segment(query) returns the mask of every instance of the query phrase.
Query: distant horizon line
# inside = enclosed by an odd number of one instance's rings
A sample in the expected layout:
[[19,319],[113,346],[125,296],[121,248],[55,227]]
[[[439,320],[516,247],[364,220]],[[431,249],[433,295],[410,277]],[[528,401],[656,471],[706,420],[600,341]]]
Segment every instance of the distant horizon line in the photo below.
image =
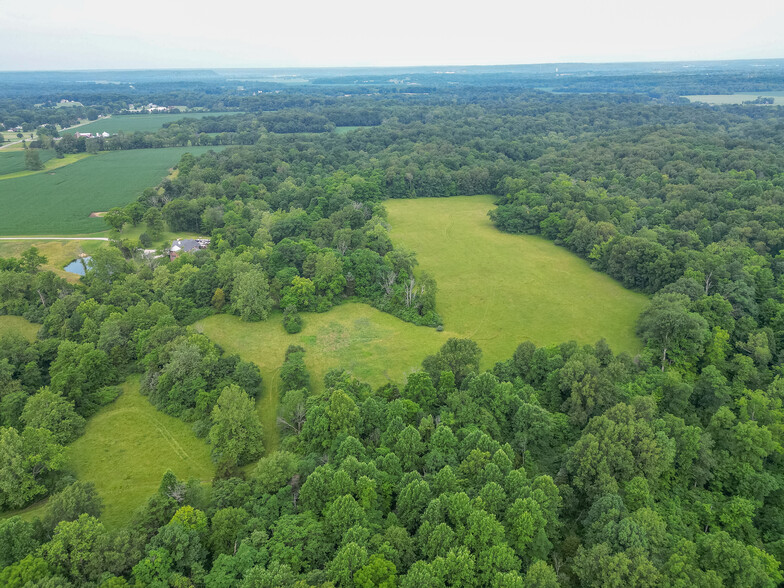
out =
[[43,69],[0,69],[0,74],[19,73],[58,73],[168,71],[243,70],[320,70],[338,69],[340,70],[371,69],[441,68],[536,67],[570,65],[608,65],[621,64],[625,65],[644,64],[695,64],[784,61],[784,56],[777,57],[744,58],[722,59],[696,59],[608,61],[575,61],[515,63],[457,64],[453,63],[429,64],[417,65],[413,64],[401,65],[311,65],[244,66],[154,67],[93,68]]

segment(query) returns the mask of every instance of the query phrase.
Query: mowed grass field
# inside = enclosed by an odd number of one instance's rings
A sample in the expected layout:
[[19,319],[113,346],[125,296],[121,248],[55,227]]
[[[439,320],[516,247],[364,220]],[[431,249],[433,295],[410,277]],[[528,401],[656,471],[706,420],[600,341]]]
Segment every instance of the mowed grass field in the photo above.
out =
[[605,338],[614,351],[636,352],[642,347],[634,332],[637,316],[647,306],[648,297],[628,290],[611,278],[591,269],[587,262],[541,237],[503,233],[493,226],[487,214],[494,206],[492,196],[391,200],[386,202],[393,243],[415,251],[419,263],[418,271],[428,271],[438,283],[437,307],[446,328],[476,341],[484,351],[485,365],[509,357],[520,342],[530,340],[539,347],[571,340],[586,344]]
[[72,134],[76,132],[85,133],[98,133],[107,132],[111,134],[122,132],[126,133],[154,131],[162,128],[164,124],[174,122],[186,118],[202,118],[206,116],[216,116],[239,113],[217,112],[195,112],[191,113],[169,114],[114,115],[104,119],[97,120],[63,132]]
[[182,155],[187,152],[198,155],[213,149],[209,147],[183,147],[179,148],[129,150],[100,153],[53,171],[0,181],[0,204],[5,212],[0,218],[0,236],[57,235],[88,234],[106,230],[107,226],[102,218],[89,218],[90,213],[124,205],[136,198],[145,188],[157,185],[171,167],[178,163]]
[[171,469],[180,480],[197,479],[207,482],[214,476],[214,467],[210,457],[209,447],[204,440],[196,437],[187,423],[158,411],[139,392],[138,377],[123,383],[123,393],[111,404],[103,409],[88,421],[85,434],[70,445],[67,451],[68,466],[75,472],[79,480],[93,482],[104,503],[103,521],[109,528],[116,528],[126,523],[137,508],[145,503],[148,497],[156,492],[166,470]]
[[306,349],[305,361],[311,377],[311,392],[323,391],[323,377],[330,369],[343,368],[375,387],[390,381],[405,381],[407,374],[417,370],[425,356],[436,352],[450,336],[459,336],[447,330],[439,332],[432,328],[418,327],[364,304],[347,302],[324,313],[302,313],[304,324],[302,332],[291,335],[283,329],[281,312],[273,313],[266,322],[242,322],[239,317],[227,315],[214,315],[195,324],[195,328],[219,344],[229,353],[236,353],[246,360],[256,362],[262,373],[264,390],[258,404],[258,413],[265,432],[265,448],[272,449],[277,448],[276,412],[279,390],[279,372],[288,345],[299,345]]
[[32,323],[21,317],[17,316],[12,316],[4,315],[0,317],[0,337],[10,333],[16,333],[20,334],[26,339],[31,342],[36,339],[36,334],[42,325]]

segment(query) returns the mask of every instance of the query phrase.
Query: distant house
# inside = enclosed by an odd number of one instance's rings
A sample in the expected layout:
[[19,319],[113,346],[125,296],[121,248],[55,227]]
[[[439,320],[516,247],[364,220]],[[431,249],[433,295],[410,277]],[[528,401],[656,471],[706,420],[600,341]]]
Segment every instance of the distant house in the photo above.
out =
[[197,238],[195,239],[178,239],[173,241],[169,251],[170,261],[176,259],[180,254],[194,251],[200,249],[206,249],[210,243],[210,239],[202,238]]

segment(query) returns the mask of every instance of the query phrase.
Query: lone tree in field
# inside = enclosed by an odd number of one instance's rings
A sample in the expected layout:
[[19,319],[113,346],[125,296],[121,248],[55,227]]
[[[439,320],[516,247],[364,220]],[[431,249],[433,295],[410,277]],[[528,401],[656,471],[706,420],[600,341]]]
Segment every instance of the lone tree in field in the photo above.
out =
[[43,169],[43,165],[40,159],[39,153],[37,149],[27,149],[25,152],[25,169],[35,171]]

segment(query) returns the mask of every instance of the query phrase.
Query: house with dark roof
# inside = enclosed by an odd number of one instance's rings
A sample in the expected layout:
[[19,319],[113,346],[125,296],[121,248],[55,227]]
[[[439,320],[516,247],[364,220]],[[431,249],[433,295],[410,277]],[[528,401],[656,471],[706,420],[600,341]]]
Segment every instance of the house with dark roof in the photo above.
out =
[[200,249],[206,249],[210,243],[210,239],[204,238],[197,238],[195,239],[177,239],[173,241],[169,251],[170,260],[173,260],[183,253],[191,252]]

